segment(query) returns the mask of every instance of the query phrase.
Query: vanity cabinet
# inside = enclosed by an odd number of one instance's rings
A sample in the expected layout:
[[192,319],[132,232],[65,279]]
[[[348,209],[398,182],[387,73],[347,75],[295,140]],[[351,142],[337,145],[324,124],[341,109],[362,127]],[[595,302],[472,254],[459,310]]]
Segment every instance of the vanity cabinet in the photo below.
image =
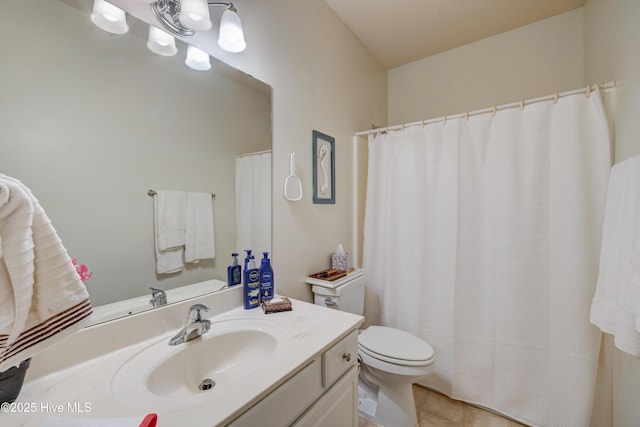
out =
[[257,425],[272,426],[288,426],[293,425],[301,427],[321,426],[342,427],[356,427],[358,422],[358,411],[357,380],[358,376],[357,357],[357,331],[353,330],[346,336],[332,346],[313,357],[289,379],[227,425],[234,427],[253,427]]

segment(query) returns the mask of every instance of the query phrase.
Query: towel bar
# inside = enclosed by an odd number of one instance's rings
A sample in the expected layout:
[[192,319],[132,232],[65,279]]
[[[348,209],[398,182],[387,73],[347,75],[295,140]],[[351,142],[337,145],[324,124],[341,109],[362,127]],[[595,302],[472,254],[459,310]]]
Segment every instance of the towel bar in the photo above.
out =
[[[151,189],[147,191],[148,196],[154,196],[158,193],[156,191]],[[216,194],[212,193],[211,192],[212,199],[216,200]]]

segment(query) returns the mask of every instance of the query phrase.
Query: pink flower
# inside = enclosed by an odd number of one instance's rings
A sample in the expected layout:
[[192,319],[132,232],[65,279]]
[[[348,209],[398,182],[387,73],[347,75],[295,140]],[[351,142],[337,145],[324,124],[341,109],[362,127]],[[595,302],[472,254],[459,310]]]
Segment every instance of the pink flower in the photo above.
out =
[[93,273],[89,271],[86,265],[87,264],[82,264],[78,265],[76,260],[75,257],[72,261],[72,262],[75,267],[78,274],[83,282],[90,279],[91,278]]

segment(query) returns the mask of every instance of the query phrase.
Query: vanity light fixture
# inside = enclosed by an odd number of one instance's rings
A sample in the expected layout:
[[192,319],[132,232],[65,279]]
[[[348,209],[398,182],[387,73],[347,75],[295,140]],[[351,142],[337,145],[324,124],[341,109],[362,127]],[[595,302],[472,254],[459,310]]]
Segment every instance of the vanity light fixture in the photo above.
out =
[[[209,6],[225,6],[226,9],[221,18],[218,43],[223,50],[234,53],[242,52],[246,48],[241,21],[232,2],[215,2],[204,0],[157,0],[151,4],[152,11],[161,24],[173,35],[187,38],[192,37],[199,31],[208,31],[212,25],[209,13]],[[141,0],[148,3],[150,0]]]
[[149,26],[149,33],[147,45],[148,49],[157,54],[163,56],[174,56],[177,52],[176,42],[174,37],[166,32],[153,26]]
[[128,32],[129,28],[127,24],[125,11],[103,0],[94,0],[93,11],[90,17],[94,24],[103,30],[115,34],[124,34]]
[[208,71],[211,67],[210,58],[207,53],[189,44],[187,52],[185,63],[189,68],[200,71]]

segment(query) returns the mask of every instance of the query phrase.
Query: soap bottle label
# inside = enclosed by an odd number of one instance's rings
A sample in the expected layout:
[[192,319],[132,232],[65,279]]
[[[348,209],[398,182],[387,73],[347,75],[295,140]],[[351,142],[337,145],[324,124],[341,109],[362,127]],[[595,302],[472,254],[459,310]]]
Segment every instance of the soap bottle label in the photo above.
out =
[[260,278],[260,284],[261,300],[267,300],[273,298],[273,285],[272,276],[271,272],[267,271],[263,271]]
[[245,309],[248,309],[258,307],[260,304],[260,290],[259,271],[256,269],[252,269],[247,271],[246,277],[245,290]]

